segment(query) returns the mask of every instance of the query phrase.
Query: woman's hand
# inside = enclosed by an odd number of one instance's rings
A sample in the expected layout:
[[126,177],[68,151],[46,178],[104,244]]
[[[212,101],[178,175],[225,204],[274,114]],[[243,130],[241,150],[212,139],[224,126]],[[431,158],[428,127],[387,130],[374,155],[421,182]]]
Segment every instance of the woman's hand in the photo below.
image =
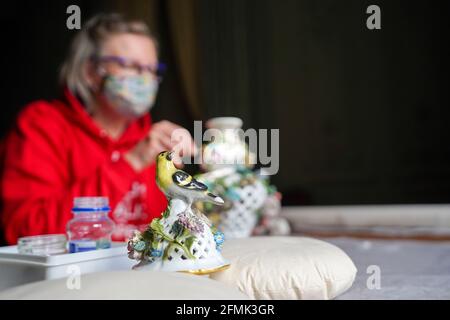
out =
[[154,162],[158,154],[163,151],[174,151],[174,162],[176,166],[180,167],[183,165],[180,157],[187,156],[193,156],[197,153],[197,149],[189,131],[169,121],[164,120],[153,124],[152,128],[146,138],[140,141],[135,147],[125,154],[125,158],[134,169],[139,172]]

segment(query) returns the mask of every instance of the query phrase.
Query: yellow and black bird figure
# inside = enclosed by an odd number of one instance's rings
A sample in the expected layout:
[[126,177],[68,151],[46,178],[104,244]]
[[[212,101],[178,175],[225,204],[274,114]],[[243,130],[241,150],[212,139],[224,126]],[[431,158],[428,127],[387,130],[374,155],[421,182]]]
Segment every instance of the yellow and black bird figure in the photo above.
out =
[[173,162],[173,152],[165,151],[157,155],[156,176],[156,181],[158,186],[164,193],[167,197],[171,199],[175,198],[180,199],[186,202],[187,208],[191,208],[193,201],[207,201],[219,205],[225,204],[222,198],[209,192],[207,186],[193,178],[193,177],[184,171],[176,168]]

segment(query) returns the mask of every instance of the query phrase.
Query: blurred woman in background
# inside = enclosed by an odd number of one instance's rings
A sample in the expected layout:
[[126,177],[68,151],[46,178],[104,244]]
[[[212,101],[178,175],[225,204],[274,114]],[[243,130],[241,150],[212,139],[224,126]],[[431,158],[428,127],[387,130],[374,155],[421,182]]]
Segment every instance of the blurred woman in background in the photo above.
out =
[[[94,16],[75,37],[61,71],[61,80],[64,90],[64,99],[51,101],[37,101],[29,105],[20,113],[15,127],[6,139],[4,147],[4,164],[1,174],[2,227],[7,243],[14,244],[20,236],[55,233],[65,233],[65,225],[72,217],[71,210],[73,198],[79,196],[108,196],[112,208],[111,217],[117,224],[112,240],[125,240],[136,229],[142,229],[166,207],[166,199],[155,184],[155,158],[160,151],[172,149],[178,141],[172,141],[171,136],[178,126],[168,121],[163,121],[152,124],[149,111],[154,103],[160,79],[161,66],[158,61],[157,44],[144,22],[126,20],[118,14]],[[195,145],[186,129],[186,136],[180,156],[191,156],[195,151]]]

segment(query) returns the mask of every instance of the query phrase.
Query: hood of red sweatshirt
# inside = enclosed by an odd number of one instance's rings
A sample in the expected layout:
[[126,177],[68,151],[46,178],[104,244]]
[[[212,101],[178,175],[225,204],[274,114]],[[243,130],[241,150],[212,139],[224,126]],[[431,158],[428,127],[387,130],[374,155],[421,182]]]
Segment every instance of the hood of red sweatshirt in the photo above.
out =
[[94,121],[80,101],[68,88],[65,88],[63,99],[54,102],[64,115],[67,120],[73,123],[78,127],[85,131],[90,135],[96,138],[106,139],[117,146],[132,146],[145,137],[148,133],[151,127],[151,117],[149,113],[129,123],[129,124],[120,138],[114,141],[105,135],[101,127]]

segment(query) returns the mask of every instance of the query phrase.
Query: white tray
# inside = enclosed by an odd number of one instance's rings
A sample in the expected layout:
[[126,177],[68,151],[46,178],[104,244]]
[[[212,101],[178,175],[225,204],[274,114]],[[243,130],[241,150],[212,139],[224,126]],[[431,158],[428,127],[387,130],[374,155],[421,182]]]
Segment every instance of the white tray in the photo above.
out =
[[46,256],[26,254],[19,254],[16,246],[0,247],[0,291],[10,287],[37,281],[69,277],[77,274],[82,275],[87,273],[118,270],[129,270],[136,263],[127,257],[126,243],[113,243],[111,248],[107,249],[98,250],[75,253],[69,253],[50,256]]

